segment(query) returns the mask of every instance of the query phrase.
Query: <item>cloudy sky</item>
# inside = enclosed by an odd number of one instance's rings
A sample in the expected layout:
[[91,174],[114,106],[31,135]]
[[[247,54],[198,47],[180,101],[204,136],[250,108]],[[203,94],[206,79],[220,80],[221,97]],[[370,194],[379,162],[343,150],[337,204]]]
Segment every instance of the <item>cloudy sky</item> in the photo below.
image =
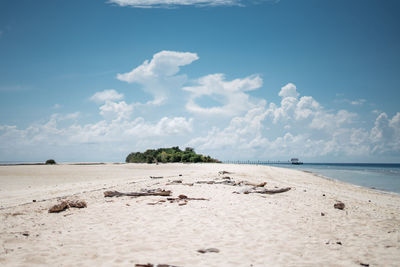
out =
[[280,0],[109,0],[61,1],[45,0],[1,0],[0,5],[0,161],[43,161],[51,157],[61,161],[123,161],[129,152],[161,147],[188,146],[222,160],[285,160],[296,157],[308,162],[400,162],[400,1],[356,0],[306,0],[302,1]]

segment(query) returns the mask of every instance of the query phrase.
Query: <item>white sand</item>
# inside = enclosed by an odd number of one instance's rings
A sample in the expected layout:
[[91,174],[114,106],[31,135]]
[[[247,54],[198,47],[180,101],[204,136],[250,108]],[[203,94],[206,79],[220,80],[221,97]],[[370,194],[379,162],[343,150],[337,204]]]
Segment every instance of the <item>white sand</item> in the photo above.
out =
[[[162,165],[132,164],[116,165],[108,164],[93,166],[58,165],[54,166],[0,166],[0,266],[19,266],[45,265],[52,266],[133,266],[137,263],[169,264],[179,266],[358,266],[362,263],[372,266],[400,266],[400,196],[395,194],[384,194],[376,191],[318,177],[312,174],[293,170],[264,166],[209,164],[168,164]],[[229,176],[237,181],[267,182],[266,188],[291,187],[291,191],[273,195],[249,194],[233,194],[246,187],[210,184],[180,185],[165,185],[169,181],[181,179],[186,183],[202,180],[220,180],[220,170],[233,172]],[[172,190],[174,198],[183,193],[189,197],[208,198],[209,201],[193,200],[182,206],[177,203],[163,202],[154,206],[146,204],[166,198],[161,196],[104,198],[103,192],[107,190],[126,192],[157,188]],[[60,213],[48,213],[48,208],[58,202],[57,197],[86,200],[88,207],[83,209],[70,209]],[[200,254],[197,249],[217,248],[220,252]],[[345,210],[333,209],[337,199],[346,204]],[[163,176],[163,179],[150,179],[149,176]]]

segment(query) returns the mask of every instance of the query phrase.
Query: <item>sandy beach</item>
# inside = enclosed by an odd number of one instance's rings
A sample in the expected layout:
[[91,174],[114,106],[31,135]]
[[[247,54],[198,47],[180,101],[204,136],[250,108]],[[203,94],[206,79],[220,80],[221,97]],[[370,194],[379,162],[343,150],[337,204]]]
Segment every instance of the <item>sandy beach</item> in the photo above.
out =
[[[311,173],[267,166],[218,164],[123,164],[79,165],[59,164],[51,166],[0,166],[0,266],[29,266],[36,265],[59,266],[134,266],[138,264],[166,264],[176,266],[400,266],[400,195],[381,192],[319,177]],[[104,191],[135,192],[151,192],[157,188],[171,191],[171,196],[104,197]],[[63,200],[84,200],[87,204],[86,208],[70,208],[58,213],[48,213],[49,208]],[[289,187],[288,191],[274,194],[244,193],[248,191],[273,190]],[[346,205],[342,211],[333,207],[339,200]],[[264,182],[265,186],[253,187]]]

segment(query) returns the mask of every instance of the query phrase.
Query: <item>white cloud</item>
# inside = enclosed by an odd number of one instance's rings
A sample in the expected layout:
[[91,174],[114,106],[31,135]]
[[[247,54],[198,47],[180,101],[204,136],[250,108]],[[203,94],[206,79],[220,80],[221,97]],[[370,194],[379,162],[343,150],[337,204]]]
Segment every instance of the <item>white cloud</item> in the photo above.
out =
[[[231,81],[225,81],[225,76],[222,74],[213,74],[202,77],[195,81],[195,85],[185,87],[182,89],[191,93],[190,98],[186,105],[186,109],[191,112],[204,115],[227,115],[229,116],[236,115],[250,109],[256,105],[255,101],[251,101],[249,95],[244,92],[254,90],[262,86],[262,80],[260,76],[254,75],[241,79],[235,79]],[[202,107],[196,103],[196,100],[204,96],[213,97],[219,100],[223,105],[212,107]]]
[[[375,110],[376,120],[369,125],[357,114],[344,109],[327,109],[311,96],[301,96],[295,84],[289,83],[282,87],[278,94],[281,98],[279,103],[267,103],[266,99],[251,97],[250,92],[262,87],[263,81],[259,74],[227,81],[224,74],[211,74],[192,80],[179,73],[182,67],[192,63],[199,58],[195,53],[162,51],[129,72],[117,75],[117,79],[130,83],[139,83],[144,91],[152,95],[154,99],[146,103],[127,103],[122,94],[113,89],[95,93],[89,99],[99,104],[100,120],[84,124],[78,122],[83,115],[79,112],[64,114],[58,113],[51,115],[46,122],[34,123],[25,128],[9,125],[0,125],[0,159],[11,160],[31,159],[37,160],[39,155],[46,158],[54,154],[65,160],[68,154],[71,159],[84,160],[84,154],[88,160],[97,160],[100,156],[119,160],[130,152],[162,146],[192,146],[200,151],[221,159],[288,159],[293,156],[321,161],[321,157],[334,158],[342,160],[346,157],[367,159],[374,156],[379,162],[382,155],[390,155],[397,160],[400,155],[400,111],[392,117],[383,112]],[[186,115],[187,111],[197,116],[193,119]],[[211,99],[218,104],[210,107]]]
[[363,105],[366,101],[366,99],[358,99],[356,100],[350,101],[350,104],[353,105]]
[[241,151],[256,148],[264,145],[268,141],[262,135],[261,131],[263,127],[262,123],[267,114],[265,110],[265,103],[250,110],[242,117],[234,117],[226,128],[222,130],[214,127],[210,130],[206,136],[193,138],[188,144],[189,146],[193,146],[205,151],[210,150],[228,149]]
[[[336,157],[341,160],[345,157],[366,157],[388,153],[400,153],[400,112],[390,119],[386,114],[379,114],[374,127],[370,130],[353,126],[357,123],[358,115],[346,110],[332,111],[324,109],[319,103],[309,96],[304,96],[300,98],[294,85],[291,84],[280,92],[282,99],[280,107],[272,102],[269,106],[260,105],[250,110],[243,116],[234,117],[227,127],[214,127],[204,136],[193,138],[188,144],[208,153],[220,154],[232,159],[258,158],[263,159],[289,158],[293,156],[316,158],[325,156]],[[271,123],[277,125],[270,128]],[[279,131],[274,131],[277,127]]]
[[300,95],[297,93],[297,89],[295,85],[291,83],[289,83],[280,89],[282,90],[279,92],[279,96],[281,96],[283,98],[287,98],[289,97],[296,98]]
[[155,8],[166,7],[183,6],[187,6],[191,5],[196,6],[225,6],[240,5],[241,0],[109,0],[109,3],[113,3],[122,6],[128,6],[138,8]]
[[106,101],[105,105],[100,106],[100,114],[107,120],[116,120],[129,119],[133,110],[133,105],[129,105],[124,101],[118,102],[118,103],[110,101]]
[[63,118],[72,116],[61,116],[56,114],[51,116],[49,120],[43,124],[35,123],[24,129],[20,129],[15,126],[10,126],[6,125],[0,126],[0,158],[10,160],[36,160],[45,159],[54,155],[58,156],[59,160],[103,160],[105,159],[120,160],[130,152],[137,150],[141,150],[153,147],[182,144],[181,137],[191,133],[193,120],[182,117],[164,117],[155,122],[149,122],[140,117],[133,120],[124,119],[107,121],[103,120],[93,123],[81,125],[74,123],[68,126],[61,126],[60,123]]
[[176,75],[179,71],[181,67],[190,64],[199,58],[196,53],[168,51],[161,51],[154,55],[151,61],[145,60],[143,64],[135,68],[130,72],[117,75],[117,79],[130,83],[137,83],[143,86],[144,91],[153,95],[154,99],[147,104],[152,104],[159,105],[165,102],[168,96],[169,91],[181,88],[187,79],[185,75]]
[[98,103],[104,103],[108,101],[113,101],[120,100],[124,98],[124,95],[119,93],[115,90],[113,89],[109,89],[111,90],[105,90],[100,92],[96,92],[93,96],[90,97],[90,100],[95,102]]

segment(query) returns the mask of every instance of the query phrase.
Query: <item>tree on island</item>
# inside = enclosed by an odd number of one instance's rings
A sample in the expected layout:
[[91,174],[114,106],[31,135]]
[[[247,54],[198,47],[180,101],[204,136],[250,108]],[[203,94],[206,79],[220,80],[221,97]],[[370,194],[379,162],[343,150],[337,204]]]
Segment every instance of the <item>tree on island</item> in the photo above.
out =
[[56,164],[56,161],[53,159],[50,159],[46,160],[45,164],[48,165],[52,165]]
[[160,163],[177,162],[183,162],[187,163],[189,162],[196,163],[200,162],[215,163],[219,163],[218,159],[214,159],[209,156],[205,156],[200,154],[196,154],[193,148],[187,147],[183,152],[177,145],[176,147],[166,148],[153,149],[149,149],[144,152],[133,152],[129,154],[126,158],[126,163],[155,163],[162,162]]

